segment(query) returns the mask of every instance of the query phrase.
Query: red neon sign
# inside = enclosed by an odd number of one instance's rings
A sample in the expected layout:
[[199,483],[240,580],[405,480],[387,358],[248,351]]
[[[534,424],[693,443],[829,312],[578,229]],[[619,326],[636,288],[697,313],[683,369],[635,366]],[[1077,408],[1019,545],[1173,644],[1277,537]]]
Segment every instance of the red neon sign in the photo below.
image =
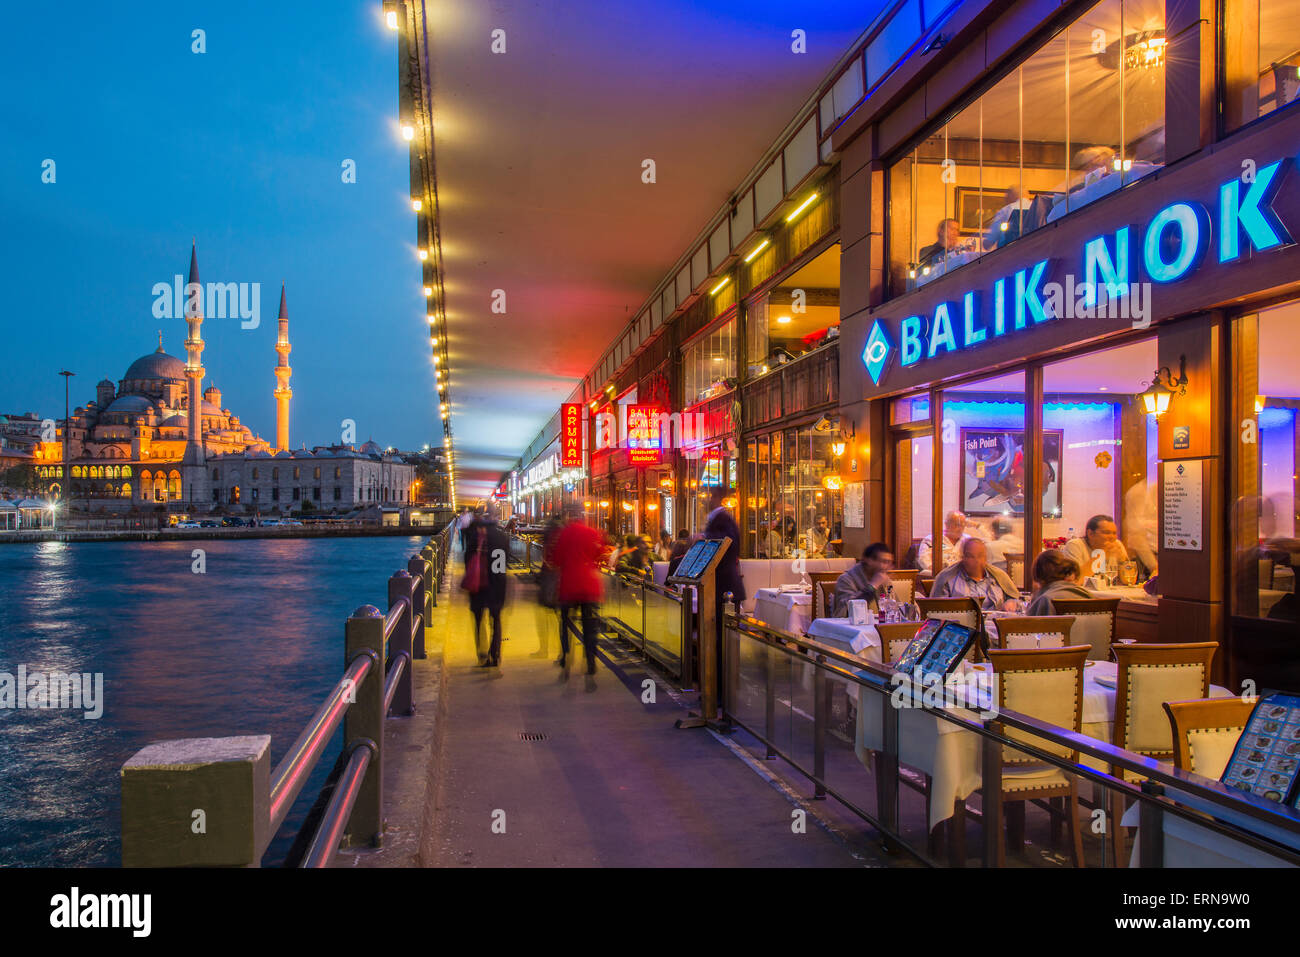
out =
[[582,429],[582,403],[566,403],[562,404],[560,437],[561,455],[561,467],[566,468],[583,466]]
[[629,462],[638,465],[660,464],[661,459],[661,438],[656,425],[660,410],[656,405],[628,405],[627,410],[627,441]]

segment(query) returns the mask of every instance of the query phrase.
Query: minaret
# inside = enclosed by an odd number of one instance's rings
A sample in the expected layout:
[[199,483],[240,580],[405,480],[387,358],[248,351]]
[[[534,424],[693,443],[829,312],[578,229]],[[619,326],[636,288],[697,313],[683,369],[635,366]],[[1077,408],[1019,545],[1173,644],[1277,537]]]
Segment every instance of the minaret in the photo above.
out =
[[[204,345],[201,335],[201,327],[203,318],[202,289],[197,266],[196,244],[194,244],[186,289],[185,311],[188,333],[185,343],[186,351],[186,376],[189,381],[187,443],[183,462],[190,464],[203,464],[205,460],[202,430],[202,407],[201,384],[204,373],[201,357]],[[196,289],[197,293],[192,299],[190,293]]]
[[278,334],[275,348],[278,356],[275,372],[277,383],[274,393],[276,401],[276,450],[287,450],[289,446],[289,408],[292,392],[289,386],[291,371],[288,361],[288,355],[291,349],[288,337],[288,320],[284,284],[282,287],[278,319]]

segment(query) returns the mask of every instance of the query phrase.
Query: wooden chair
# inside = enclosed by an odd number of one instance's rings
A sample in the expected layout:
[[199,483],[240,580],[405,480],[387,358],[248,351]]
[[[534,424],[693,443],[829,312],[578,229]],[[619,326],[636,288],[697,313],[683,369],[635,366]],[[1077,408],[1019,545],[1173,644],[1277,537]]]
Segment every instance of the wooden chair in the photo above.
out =
[[882,662],[887,665],[896,663],[903,651],[912,640],[921,626],[921,622],[903,622],[901,623],[882,623],[875,626],[881,641]]
[[929,595],[933,587],[934,577],[922,577],[919,579],[920,585],[920,592],[918,593],[918,597],[923,597]]
[[1025,554],[1006,552],[1005,556],[1007,567],[1007,574],[1020,590],[1026,587],[1024,575],[1025,565]]
[[[1153,644],[1134,643],[1115,646],[1117,673],[1113,736],[1115,746],[1146,756],[1168,761],[1173,759],[1175,752],[1174,740],[1168,715],[1164,708],[1165,702],[1208,697],[1211,661],[1218,646],[1217,642]],[[1123,812],[1123,795],[1113,791],[1111,798],[1111,820],[1110,833],[1115,866],[1124,866],[1125,834],[1119,823]],[[1134,783],[1142,781],[1141,775],[1112,766],[1111,775]]]
[[[806,573],[812,584],[812,618],[818,618],[833,617],[833,601],[828,600],[828,596],[833,594],[835,584],[842,572],[809,572]],[[829,584],[829,589],[822,590],[821,584]]]
[[1174,752],[1173,759],[1175,767],[1217,780],[1222,774],[1254,708],[1254,702],[1241,698],[1208,698],[1183,701],[1165,701],[1163,707],[1170,721]]
[[917,596],[917,589],[920,572],[914,569],[895,569],[888,572],[893,584],[893,592],[896,599],[901,602],[912,602]]
[[915,600],[923,618],[935,618],[955,621],[979,632],[982,616],[978,603],[973,599],[964,597],[950,598],[922,598]]
[[1073,616],[1020,616],[991,620],[995,626],[997,641],[993,642],[994,627],[989,628],[990,648],[1010,649],[1059,648],[1068,645],[1074,620]]
[[1275,576],[1275,563],[1273,559],[1258,559],[1258,588],[1263,589],[1272,589]]
[[[989,656],[996,677],[999,710],[1026,715],[1080,733],[1082,722],[1084,665],[1090,649],[1086,644],[1052,649],[990,649]],[[1062,816],[1070,831],[1074,867],[1083,867],[1082,838],[1078,822],[1078,796],[1075,776],[1006,745],[997,752],[1001,766],[1001,794],[993,798],[985,794],[985,814],[990,813],[989,800],[1000,800],[1005,811],[1008,804],[1014,805],[1014,814],[1008,814],[1008,839],[1016,850],[1023,850],[1024,802],[1046,799],[1051,803],[1044,805],[1053,818],[1052,834],[1056,837]],[[1078,750],[1044,741],[1027,732],[1002,727],[1006,737],[1031,743],[1037,748],[1073,763],[1078,763]],[[1004,863],[1004,841],[997,841],[996,867]]]
[[1059,615],[1069,615],[1076,619],[1073,628],[1073,640],[1081,644],[1086,643],[1091,645],[1093,650],[1088,657],[1093,660],[1108,660],[1113,643],[1116,637],[1116,622],[1119,599],[1063,599],[1053,599],[1052,606]]

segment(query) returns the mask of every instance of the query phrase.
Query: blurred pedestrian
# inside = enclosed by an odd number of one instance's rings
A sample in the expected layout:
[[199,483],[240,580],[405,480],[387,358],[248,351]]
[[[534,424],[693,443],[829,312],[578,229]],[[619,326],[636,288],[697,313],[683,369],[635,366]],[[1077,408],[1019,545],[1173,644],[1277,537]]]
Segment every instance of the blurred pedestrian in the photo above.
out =
[[650,543],[644,536],[635,535],[627,537],[629,547],[620,558],[616,567],[616,572],[644,576],[651,570]]
[[688,550],[690,545],[690,532],[686,529],[679,529],[668,560],[669,562],[667,576],[672,576]]
[[538,577],[538,603],[539,613],[537,617],[539,648],[531,657],[544,658],[549,656],[549,637],[551,629],[556,623],[560,606],[558,597],[559,571],[556,559],[556,545],[565,522],[566,514],[552,514],[546,521],[542,536],[542,562]]
[[557,663],[562,667],[566,678],[571,660],[568,627],[570,615],[575,608],[580,609],[582,624],[582,638],[587,664],[587,675],[595,675],[595,651],[597,636],[596,614],[602,591],[600,576],[598,570],[602,552],[602,540],[600,534],[575,515],[560,532],[555,547],[555,559],[559,573],[558,594],[561,610],[560,636],[561,655]]
[[[470,608],[474,618],[475,648],[481,667],[500,667],[502,633],[501,614],[506,598],[509,539],[504,530],[497,524],[495,509],[490,508],[468,527],[466,536],[470,546],[466,554],[466,569],[462,586],[469,595]],[[482,618],[485,610],[489,613],[491,624],[490,644],[484,652],[482,640]]]
[[722,654],[724,623],[724,595],[730,592],[737,612],[746,597],[739,561],[740,555],[739,529],[735,519],[725,506],[726,492],[722,486],[713,486],[710,490],[710,506],[703,537],[708,540],[730,538],[730,544],[716,568],[715,577],[715,607],[717,627],[716,638],[716,653],[717,677],[720,692],[722,679]]
[[666,562],[670,560],[673,546],[673,539],[671,533],[666,529],[662,529],[659,536],[659,542],[655,550],[655,560]]

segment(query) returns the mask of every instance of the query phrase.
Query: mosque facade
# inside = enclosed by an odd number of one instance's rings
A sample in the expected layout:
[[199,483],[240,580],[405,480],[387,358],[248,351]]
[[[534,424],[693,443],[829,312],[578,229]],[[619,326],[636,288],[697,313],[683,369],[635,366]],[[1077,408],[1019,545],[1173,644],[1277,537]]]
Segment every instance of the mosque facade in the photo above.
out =
[[[157,350],[132,362],[116,385],[108,378],[97,384],[95,399],[71,413],[55,442],[42,442],[32,463],[49,490],[85,510],[116,512],[159,506],[171,512],[261,514],[306,511],[343,512],[374,505],[410,505],[416,466],[368,441],[360,447],[332,446],[293,450],[289,448],[290,373],[287,305],[282,287],[278,320],[275,373],[276,435],[274,444],[253,433],[222,401],[222,394],[213,384],[202,390],[202,305],[187,306],[186,360],[165,353],[160,337]],[[199,284],[196,249],[192,249],[188,283]]]

